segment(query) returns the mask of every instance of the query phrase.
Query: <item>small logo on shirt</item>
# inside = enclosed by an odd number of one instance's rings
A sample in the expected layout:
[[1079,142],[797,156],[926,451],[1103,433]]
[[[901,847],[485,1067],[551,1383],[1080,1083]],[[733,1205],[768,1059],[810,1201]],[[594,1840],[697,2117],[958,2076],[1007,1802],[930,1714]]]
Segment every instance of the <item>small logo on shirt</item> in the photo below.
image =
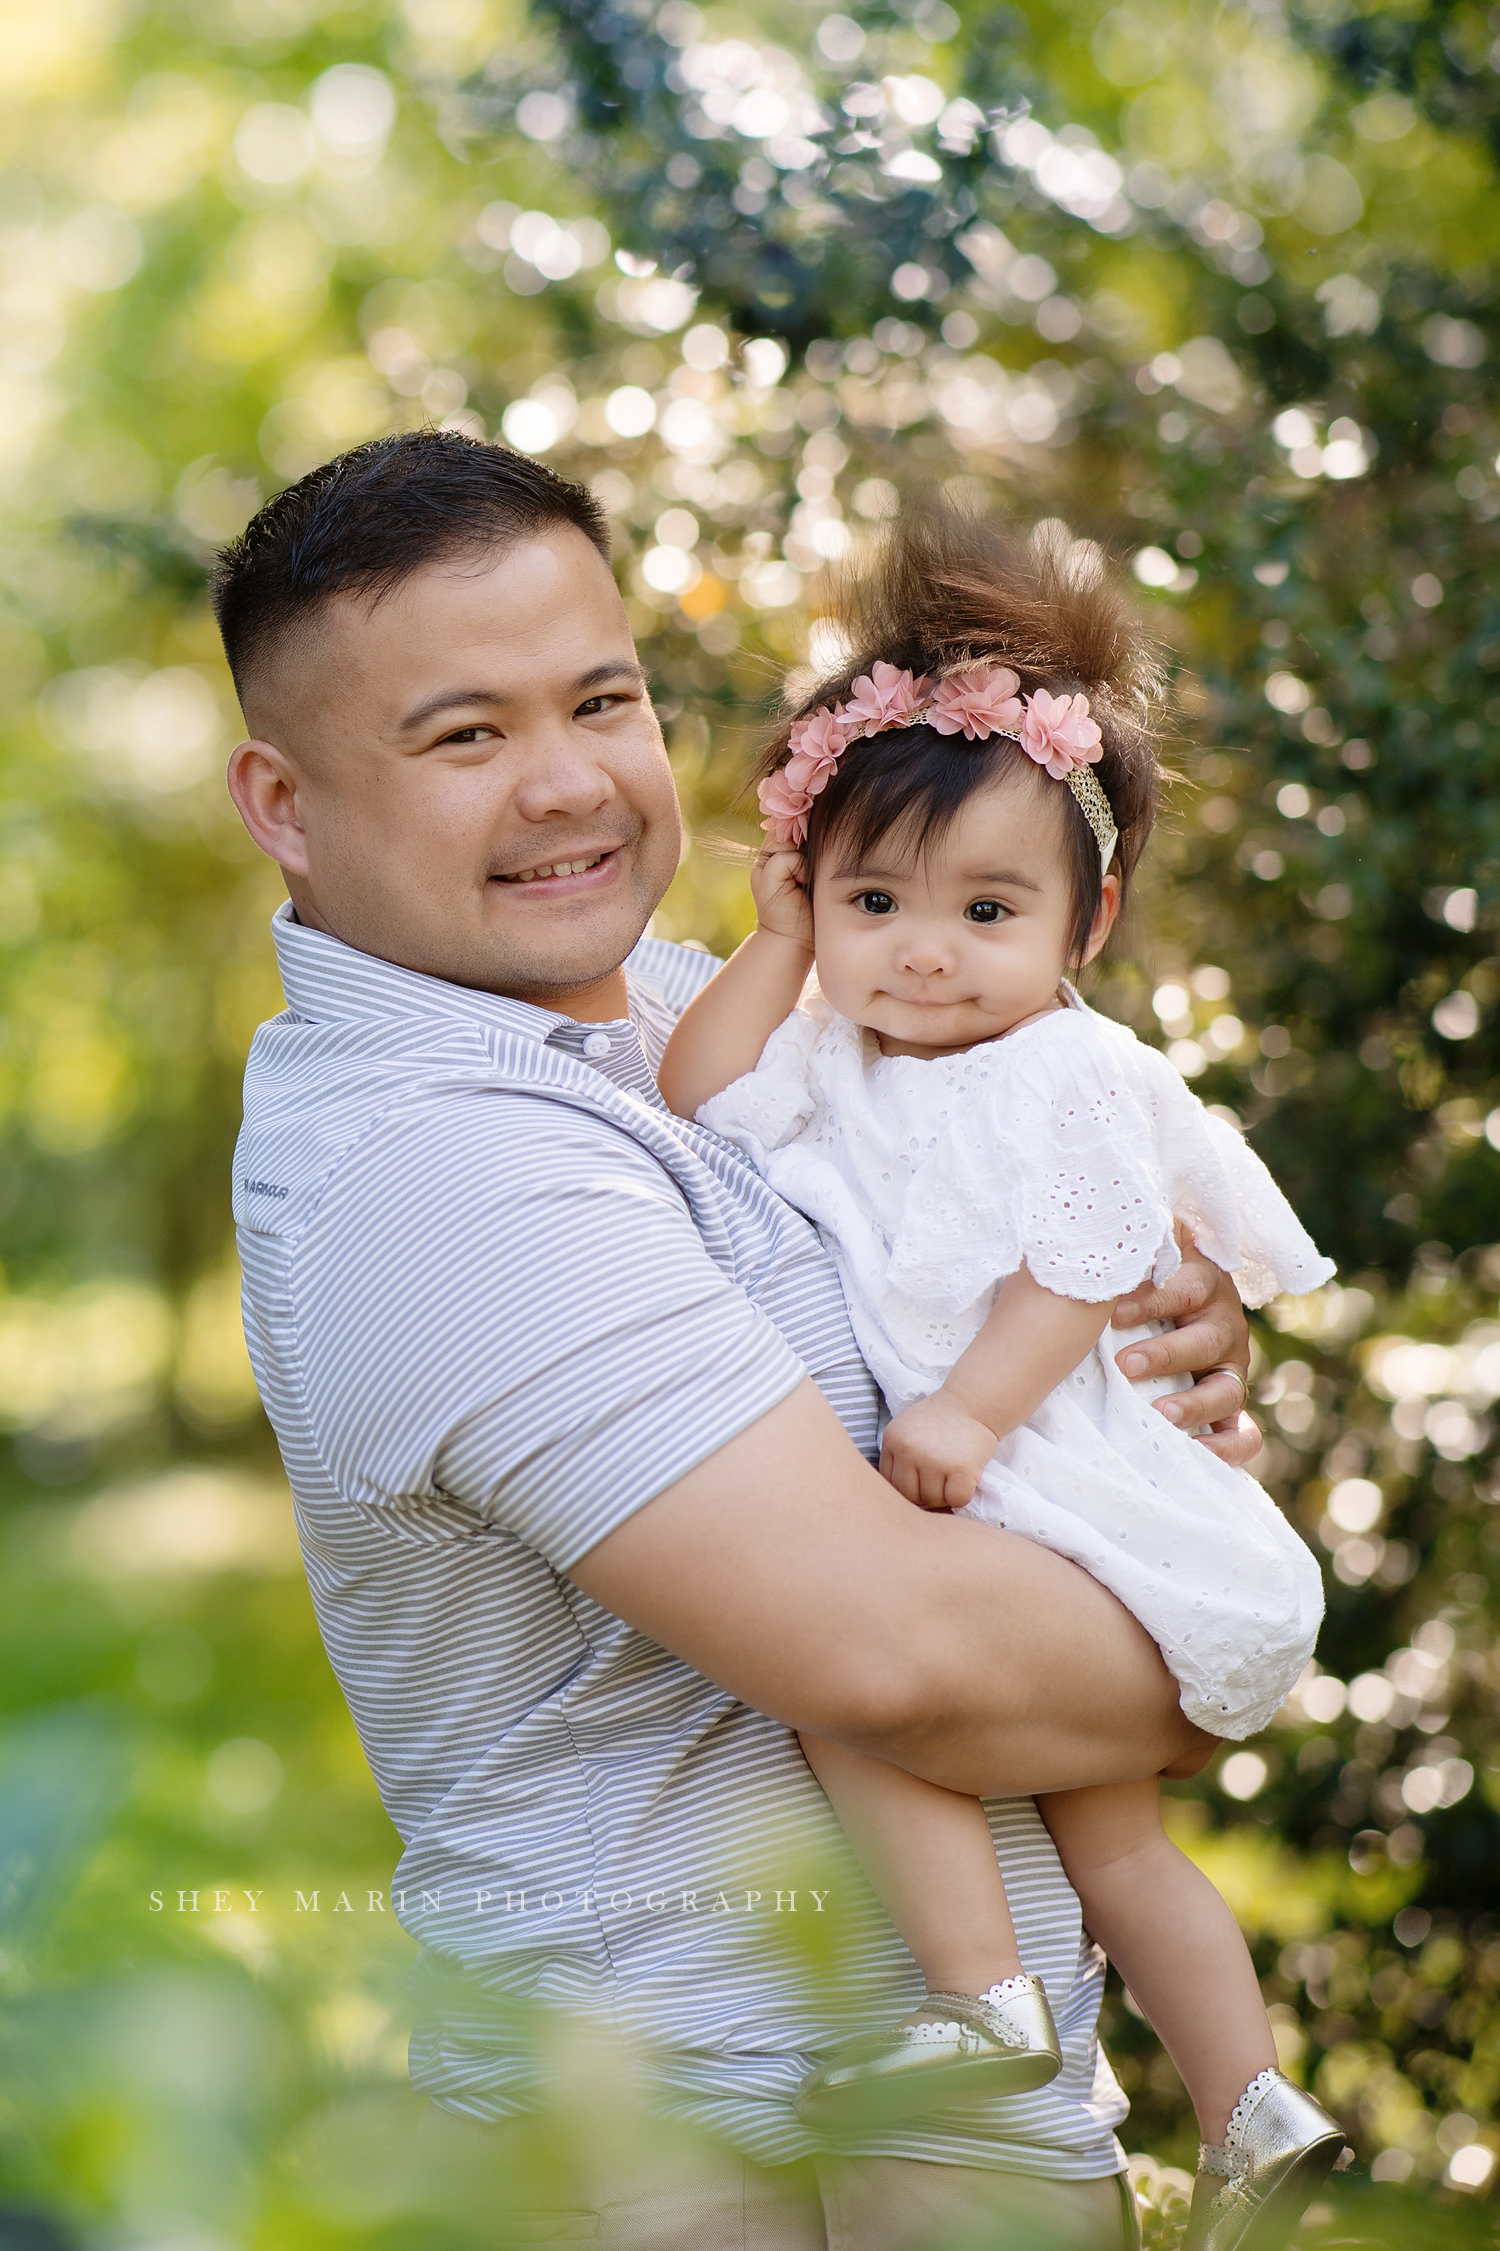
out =
[[268,1181],[246,1178],[243,1183],[246,1194],[265,1196],[277,1199],[285,1199],[290,1193],[289,1188]]

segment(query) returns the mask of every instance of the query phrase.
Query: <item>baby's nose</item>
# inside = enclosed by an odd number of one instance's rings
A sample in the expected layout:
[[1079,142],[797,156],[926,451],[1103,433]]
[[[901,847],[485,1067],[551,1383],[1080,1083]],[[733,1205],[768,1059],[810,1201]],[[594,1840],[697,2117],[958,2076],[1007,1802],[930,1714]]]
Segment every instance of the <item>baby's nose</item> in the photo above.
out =
[[952,967],[951,950],[937,939],[918,938],[905,948],[906,966],[912,973],[924,976],[942,975]]

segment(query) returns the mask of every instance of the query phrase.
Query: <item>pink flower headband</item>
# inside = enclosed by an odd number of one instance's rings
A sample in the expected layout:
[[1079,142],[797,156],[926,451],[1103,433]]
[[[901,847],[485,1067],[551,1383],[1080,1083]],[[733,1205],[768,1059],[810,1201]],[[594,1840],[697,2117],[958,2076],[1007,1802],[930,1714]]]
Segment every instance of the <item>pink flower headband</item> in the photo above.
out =
[[1018,676],[1006,666],[988,663],[958,669],[933,683],[878,660],[869,674],[856,680],[846,703],[821,706],[791,726],[788,761],[760,782],[758,794],[765,832],[773,844],[800,845],[805,841],[811,803],[826,787],[853,741],[923,722],[944,736],[962,733],[969,742],[997,735],[1013,740],[1053,778],[1067,782],[1099,843],[1102,870],[1107,870],[1119,840],[1111,806],[1091,766],[1101,756],[1101,733],[1083,693],[1054,697],[1042,688],[1020,699]]

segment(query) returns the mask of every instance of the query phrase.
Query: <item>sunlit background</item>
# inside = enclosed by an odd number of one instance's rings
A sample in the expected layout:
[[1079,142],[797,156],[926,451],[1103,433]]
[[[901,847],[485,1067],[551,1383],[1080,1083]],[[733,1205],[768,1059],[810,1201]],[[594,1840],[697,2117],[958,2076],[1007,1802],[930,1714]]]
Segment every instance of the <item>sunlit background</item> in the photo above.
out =
[[[1255,1325],[1263,1476],[1327,1564],[1330,1615],[1319,1659],[1268,1735],[1177,1795],[1174,1822],[1252,1933],[1285,2062],[1344,2119],[1359,2161],[1307,2223],[1306,2243],[1490,2242],[1500,2076],[1500,1663],[1494,1655],[1500,1259],[1500,589],[1495,408],[1500,19],[1466,0],[1081,4],[695,7],[686,0],[424,0],[347,10],[302,0],[9,0],[0,22],[7,139],[0,268],[3,1102],[4,1737],[0,1739],[0,2239],[176,2251],[492,2243],[406,2158],[404,1938],[380,1908],[396,1848],[314,1634],[279,1468],[240,1342],[227,1174],[248,1037],[280,1004],[266,928],[279,888],[230,815],[220,777],[237,716],[202,589],[206,560],[269,492],[348,443],[427,422],[502,438],[591,483],[604,502],[695,840],[657,927],[721,949],[746,927],[744,763],[786,674],[837,655],[819,584],[920,489],[1014,512],[1087,570],[1100,543],[1126,568],[1178,674],[1175,788],[1136,926],[1097,995],[1251,1132],[1342,1274]],[[1118,1993],[1107,2018],[1152,2242],[1172,2242],[1194,2138],[1178,2079]],[[611,2076],[578,2052],[547,2162],[567,2168],[570,2131],[628,2131]]]

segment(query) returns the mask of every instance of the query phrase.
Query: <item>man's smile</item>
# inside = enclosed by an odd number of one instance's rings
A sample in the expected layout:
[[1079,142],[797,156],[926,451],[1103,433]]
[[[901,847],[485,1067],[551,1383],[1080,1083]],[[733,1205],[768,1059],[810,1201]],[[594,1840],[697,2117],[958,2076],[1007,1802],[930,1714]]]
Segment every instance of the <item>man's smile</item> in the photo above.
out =
[[509,884],[528,884],[539,881],[580,875],[599,865],[613,854],[617,847],[600,849],[571,858],[561,858],[500,876],[495,879]]
[[530,901],[564,900],[616,889],[622,880],[628,880],[631,847],[638,841],[639,833],[607,839],[582,837],[524,866],[489,869],[486,886],[497,885],[513,891],[525,890]]

